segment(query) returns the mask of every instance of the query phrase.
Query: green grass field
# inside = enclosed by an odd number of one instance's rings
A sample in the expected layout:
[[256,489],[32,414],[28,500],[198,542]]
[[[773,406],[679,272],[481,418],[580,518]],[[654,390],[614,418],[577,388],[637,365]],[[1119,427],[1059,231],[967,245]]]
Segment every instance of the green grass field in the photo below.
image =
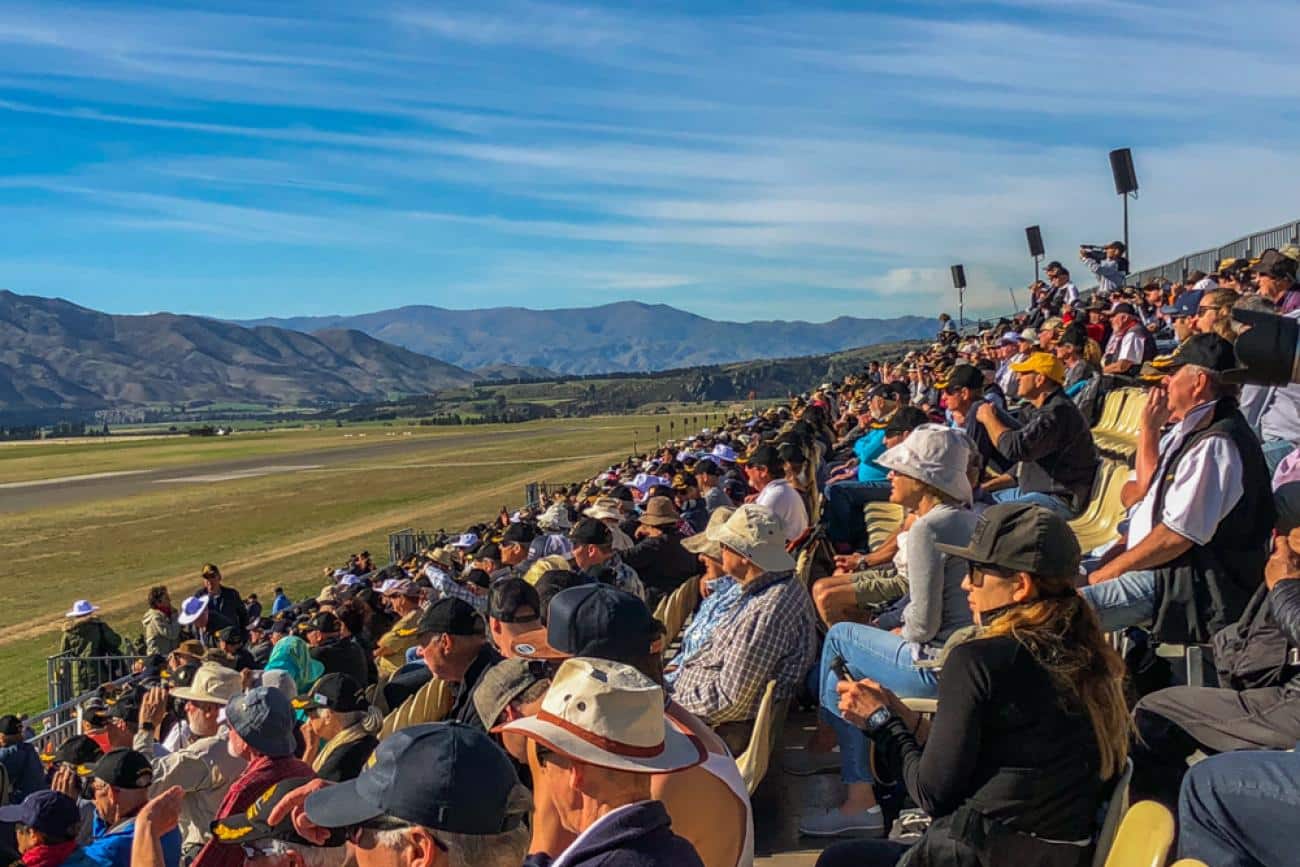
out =
[[[45,707],[45,657],[55,652],[63,613],[79,597],[103,605],[107,621],[125,635],[136,636],[150,585],[167,583],[176,602],[199,586],[198,573],[204,561],[220,563],[230,585],[269,599],[273,586],[283,585],[298,597],[320,589],[322,569],[365,547],[385,561],[388,533],[405,527],[458,529],[476,520],[490,519],[502,505],[518,506],[529,480],[570,481],[586,477],[632,450],[634,430],[641,450],[654,445],[656,423],[667,434],[670,419],[681,432],[685,419],[661,415],[651,417],[623,416],[540,421],[523,425],[411,429],[429,443],[429,451],[384,458],[385,432],[404,429],[374,425],[236,435],[228,439],[192,438],[40,444],[0,448],[0,482],[164,466],[195,465],[262,455],[284,456],[373,441],[376,454],[337,467],[213,483],[160,486],[158,491],[73,506],[0,514],[0,551],[7,579],[0,584],[0,711],[35,711]],[[475,433],[473,440],[439,444],[467,432]]]

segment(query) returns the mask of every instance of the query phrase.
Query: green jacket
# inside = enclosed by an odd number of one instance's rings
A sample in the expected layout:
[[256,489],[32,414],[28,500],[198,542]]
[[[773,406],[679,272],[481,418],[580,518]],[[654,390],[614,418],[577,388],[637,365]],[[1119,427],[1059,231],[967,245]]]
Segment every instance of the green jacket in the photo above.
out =
[[[122,641],[119,635],[95,615],[73,619],[64,626],[59,649],[60,656],[70,656],[84,659],[92,657],[119,655],[122,651]],[[96,688],[101,681],[111,679],[110,667],[103,663],[80,663],[73,661],[71,667],[74,688],[79,696]]]

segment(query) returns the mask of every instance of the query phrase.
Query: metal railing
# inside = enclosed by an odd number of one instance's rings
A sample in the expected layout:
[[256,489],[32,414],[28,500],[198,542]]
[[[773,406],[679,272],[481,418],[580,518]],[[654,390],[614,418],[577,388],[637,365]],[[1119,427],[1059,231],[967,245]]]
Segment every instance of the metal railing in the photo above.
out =
[[533,482],[526,485],[525,490],[525,506],[534,511],[545,508],[550,504],[553,494],[567,494],[568,490],[576,483],[570,482],[561,483]]
[[100,685],[118,681],[130,675],[132,666],[144,657],[137,655],[118,655],[81,657],[71,653],[47,657],[47,677],[48,707],[56,708],[69,703],[78,703],[90,697]]
[[408,529],[389,534],[389,564],[398,563],[403,561],[425,549],[437,547],[445,537],[445,533],[441,530],[433,533]]
[[1246,236],[1217,247],[1186,255],[1174,261],[1129,275],[1129,284],[1143,285],[1150,280],[1161,278],[1176,282],[1182,280],[1191,272],[1197,270],[1212,273],[1223,258],[1251,258],[1270,248],[1280,248],[1287,245],[1300,243],[1300,221],[1294,221]]

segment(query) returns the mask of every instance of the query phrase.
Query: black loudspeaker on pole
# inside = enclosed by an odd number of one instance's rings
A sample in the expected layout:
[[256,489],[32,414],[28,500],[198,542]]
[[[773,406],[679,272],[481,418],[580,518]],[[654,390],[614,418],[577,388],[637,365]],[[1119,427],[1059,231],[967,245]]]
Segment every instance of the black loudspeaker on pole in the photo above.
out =
[[1040,227],[1036,225],[1025,228],[1028,247],[1031,256],[1034,260],[1035,266],[1035,283],[1039,278],[1039,261],[1045,254],[1043,242]]
[[1110,151],[1109,156],[1116,192],[1123,198],[1123,239],[1125,246],[1125,256],[1132,262],[1132,252],[1129,245],[1128,208],[1128,197],[1138,191],[1138,184],[1132,159],[1131,149],[1127,148],[1121,148]]
[[954,288],[957,289],[959,298],[959,327],[964,326],[964,290],[967,284],[963,264],[951,265],[951,272]]

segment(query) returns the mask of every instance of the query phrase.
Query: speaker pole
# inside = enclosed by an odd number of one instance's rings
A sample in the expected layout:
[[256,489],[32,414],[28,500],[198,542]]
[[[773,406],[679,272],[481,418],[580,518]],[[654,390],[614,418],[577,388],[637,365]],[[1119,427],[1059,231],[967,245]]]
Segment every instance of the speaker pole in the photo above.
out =
[[1125,247],[1124,254],[1128,259],[1130,263],[1133,261],[1129,245],[1129,222],[1128,203],[1130,194],[1126,193],[1123,197],[1123,240]]
[[1013,314],[1019,311],[1018,305],[1014,296],[1014,292],[1012,287],[1008,287],[1008,290],[1011,297],[1013,308]]

